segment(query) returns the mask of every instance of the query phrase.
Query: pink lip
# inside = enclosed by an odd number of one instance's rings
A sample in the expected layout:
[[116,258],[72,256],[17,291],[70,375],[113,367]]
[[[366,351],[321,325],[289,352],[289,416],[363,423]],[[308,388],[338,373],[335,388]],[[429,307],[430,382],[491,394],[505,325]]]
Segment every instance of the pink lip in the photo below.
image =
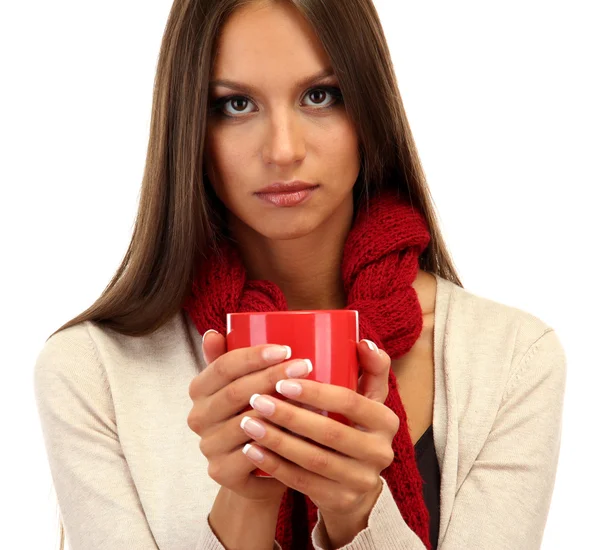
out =
[[318,186],[318,184],[310,184],[310,183],[298,180],[288,182],[276,182],[271,185],[260,190],[256,192],[257,194],[268,193],[296,192],[305,190],[306,189],[314,188]]
[[286,192],[255,193],[259,198],[278,207],[289,207],[296,206],[307,201],[317,188],[317,187],[306,188],[306,187],[298,191]]

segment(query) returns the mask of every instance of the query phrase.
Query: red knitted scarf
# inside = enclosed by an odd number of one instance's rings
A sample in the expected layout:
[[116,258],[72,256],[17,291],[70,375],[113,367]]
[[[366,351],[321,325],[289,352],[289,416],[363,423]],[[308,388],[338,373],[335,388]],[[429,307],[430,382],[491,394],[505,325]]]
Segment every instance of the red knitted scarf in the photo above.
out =
[[[418,273],[418,259],[429,243],[430,237],[425,219],[394,191],[386,191],[368,201],[368,207],[359,208],[345,244],[341,269],[348,309],[359,310],[359,337],[370,339],[395,359],[407,353],[419,337],[423,325],[422,310],[412,284]],[[200,265],[192,286],[192,290],[183,307],[194,322],[200,334],[211,328],[226,333],[226,313],[235,312],[288,310],[285,297],[277,285],[267,280],[248,280],[240,255],[234,245],[226,242]],[[407,524],[420,538],[429,550],[429,514],[422,496],[422,483],[408,429],[406,413],[398,392],[395,374],[389,371],[389,393],[385,403],[400,417],[400,427],[393,441],[394,461],[382,473]],[[310,498],[288,488],[281,502],[275,537],[284,550],[312,550],[310,535],[317,521],[317,509]]]

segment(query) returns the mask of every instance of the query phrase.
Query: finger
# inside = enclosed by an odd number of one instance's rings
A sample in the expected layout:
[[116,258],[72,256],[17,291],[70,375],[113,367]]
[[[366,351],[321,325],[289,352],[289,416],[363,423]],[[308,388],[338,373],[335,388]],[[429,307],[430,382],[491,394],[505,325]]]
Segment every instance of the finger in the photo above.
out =
[[293,434],[285,432],[270,423],[246,417],[242,421],[243,428],[250,437],[258,442],[261,447],[271,450],[279,456],[306,470],[322,477],[365,492],[372,488],[370,484],[375,482],[378,475],[372,467],[368,467],[356,460],[316,445]]
[[226,352],[226,338],[218,332],[210,328],[203,336],[202,345],[205,363],[208,365]]
[[221,485],[230,486],[234,486],[240,484],[254,469],[247,459],[242,451],[243,446],[233,450],[228,454],[219,456],[215,459],[208,457],[209,462],[207,470],[207,474],[215,481]]
[[276,385],[276,391],[283,396],[301,404],[311,406],[319,410],[340,414],[354,424],[364,427],[366,431],[377,432],[382,431],[389,432],[398,422],[398,418],[394,412],[382,403],[368,398],[348,388],[309,380],[296,379],[292,380],[281,380]]
[[358,388],[359,393],[370,399],[380,403],[384,403],[387,397],[389,389],[388,383],[391,360],[389,356],[384,350],[378,349],[374,343],[368,340],[360,340],[358,347],[358,358],[362,371]]
[[249,410],[241,414],[232,417],[206,431],[201,439],[200,448],[203,454],[208,457],[227,454],[236,449],[240,449],[251,440],[241,427],[241,422],[244,416],[248,416],[254,418],[259,418],[260,414],[249,407]]
[[[194,419],[194,423],[198,429],[220,423],[248,408],[251,396],[255,393],[275,393],[275,386],[278,381],[289,377],[287,370],[291,368],[295,369],[299,366],[304,366],[306,376],[310,371],[306,362],[300,359],[284,362],[241,377],[231,382],[212,395],[209,395],[201,410]],[[299,377],[299,370],[294,374]]]
[[381,435],[362,431],[344,424],[317,412],[310,411],[289,402],[284,401],[272,396],[257,395],[251,397],[250,402],[255,411],[261,414],[268,422],[296,435],[307,439],[323,447],[362,462],[383,465],[382,469],[391,463],[393,456],[390,445],[386,445],[385,440]]
[[[291,357],[291,349],[287,346],[265,344],[257,346],[235,349],[223,354],[210,363],[205,370],[193,379],[190,385],[189,394],[192,399],[202,395],[212,395],[232,382],[244,375],[264,369]],[[215,337],[210,332],[206,338],[211,340]]]
[[289,461],[260,445],[254,443],[246,445],[243,449],[243,453],[249,463],[254,465],[288,487],[307,495],[314,501],[335,500],[341,488],[340,484],[309,471]]

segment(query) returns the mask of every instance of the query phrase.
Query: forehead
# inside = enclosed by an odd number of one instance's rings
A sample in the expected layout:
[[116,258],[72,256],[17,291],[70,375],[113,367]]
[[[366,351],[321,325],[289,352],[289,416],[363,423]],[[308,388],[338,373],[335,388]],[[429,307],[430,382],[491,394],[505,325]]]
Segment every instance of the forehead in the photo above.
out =
[[297,9],[288,2],[280,2],[276,4],[260,4],[245,6],[232,14],[222,28],[218,41],[217,54],[214,61],[212,80],[229,79],[258,86],[286,85],[297,80],[317,73],[330,66],[330,61],[317,36],[310,25]]

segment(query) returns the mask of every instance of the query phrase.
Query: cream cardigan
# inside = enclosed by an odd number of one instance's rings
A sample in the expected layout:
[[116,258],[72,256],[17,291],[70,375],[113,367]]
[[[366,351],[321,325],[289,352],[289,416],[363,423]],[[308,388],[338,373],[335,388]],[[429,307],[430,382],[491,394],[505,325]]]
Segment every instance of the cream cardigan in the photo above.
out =
[[[199,439],[186,422],[192,404],[187,391],[191,380],[204,366],[200,334],[182,311],[156,332],[146,337],[128,337],[86,321],[52,336],[41,349],[34,368],[35,397],[56,494],[71,550],[223,550],[206,521],[219,487],[207,474],[207,463],[199,449]],[[441,494],[439,550],[534,550],[540,546],[553,490],[560,444],[566,361],[563,348],[553,329],[531,314],[475,295],[438,276],[434,331],[435,394],[433,423],[435,447],[441,470]],[[424,546],[403,520],[385,483],[367,526],[345,549],[350,550],[424,550]],[[321,520],[311,535],[316,549],[325,547]]]

